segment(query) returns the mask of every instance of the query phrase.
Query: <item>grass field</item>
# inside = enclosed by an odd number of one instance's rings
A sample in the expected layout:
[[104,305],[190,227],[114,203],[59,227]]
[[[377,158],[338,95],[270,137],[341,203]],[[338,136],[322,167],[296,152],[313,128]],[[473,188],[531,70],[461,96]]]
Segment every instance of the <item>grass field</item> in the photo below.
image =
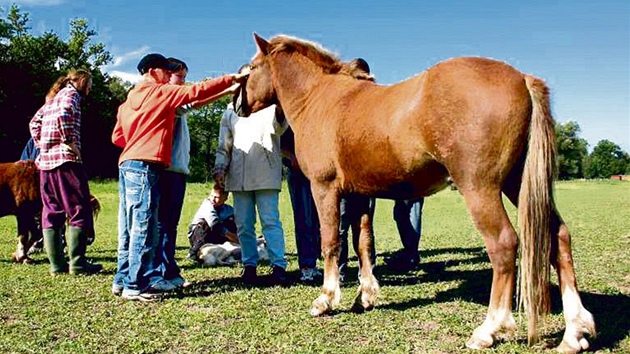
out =
[[[35,255],[35,265],[20,265],[9,262],[16,243],[15,218],[0,218],[0,353],[405,353],[465,353],[464,345],[474,328],[482,323],[489,299],[491,269],[482,241],[465,209],[463,200],[457,192],[448,190],[428,198],[424,208],[421,269],[407,276],[387,273],[382,258],[401,247],[391,216],[392,201],[378,200],[375,220],[376,244],[379,257],[375,271],[382,290],[377,308],[363,315],[349,312],[358,284],[352,275],[342,290],[341,306],[331,316],[312,318],[308,313],[311,301],[319,294],[320,286],[308,286],[296,283],[286,288],[273,287],[248,289],[239,285],[239,267],[207,268],[195,267],[183,261],[187,251],[186,226],[210,187],[199,184],[189,184],[179,230],[177,255],[185,277],[195,284],[182,293],[155,303],[125,302],[111,295],[110,288],[116,265],[117,182],[93,182],[90,187],[104,207],[97,223],[97,240],[88,250],[88,256],[105,266],[105,271],[102,275],[83,277],[64,276],[53,278],[48,275],[48,262],[43,254]],[[601,353],[630,353],[630,182],[561,182],[556,185],[557,204],[573,235],[573,255],[583,302],[595,317],[600,336],[591,340],[592,350]],[[547,352],[560,341],[564,325],[557,286],[553,292],[553,310],[541,330],[543,342],[533,347],[526,346],[525,319],[518,316],[519,330],[511,337],[496,344],[488,353],[530,353]],[[290,275],[296,280],[298,276],[290,203],[286,189],[281,194],[281,215],[286,235]],[[356,258],[351,258],[349,276],[356,273]],[[510,208],[513,219],[516,211]]]

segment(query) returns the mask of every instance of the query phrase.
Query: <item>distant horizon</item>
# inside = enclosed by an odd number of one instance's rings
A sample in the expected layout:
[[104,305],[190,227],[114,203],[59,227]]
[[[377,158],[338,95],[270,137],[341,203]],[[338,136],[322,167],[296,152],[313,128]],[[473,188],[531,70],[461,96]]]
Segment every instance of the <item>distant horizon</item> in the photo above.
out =
[[462,0],[423,4],[394,0],[387,2],[351,0],[339,3],[326,0],[315,3],[284,3],[278,0],[271,0],[262,5],[239,0],[219,0],[212,3],[196,0],[175,4],[156,1],[138,0],[130,4],[121,0],[77,0],[0,0],[4,15],[12,3],[17,3],[22,12],[29,14],[31,31],[35,36],[51,30],[64,39],[68,37],[69,21],[74,18],[86,18],[89,27],[97,32],[94,42],[103,43],[114,58],[112,63],[103,67],[103,71],[131,82],[138,77],[135,67],[140,57],[152,51],[184,59],[190,68],[189,79],[193,81],[235,71],[255,54],[253,31],[267,38],[277,34],[285,34],[316,42],[346,60],[361,57],[367,60],[378,82],[385,85],[397,83],[451,57],[468,56],[489,57],[506,62],[521,71],[545,79],[550,89],[554,118],[561,124],[574,120],[581,128],[580,137],[588,141],[590,153],[600,140],[610,140],[630,154],[630,2],[619,0],[600,2],[560,0],[552,3],[542,0],[534,0],[523,3],[498,3],[488,0],[473,2]]

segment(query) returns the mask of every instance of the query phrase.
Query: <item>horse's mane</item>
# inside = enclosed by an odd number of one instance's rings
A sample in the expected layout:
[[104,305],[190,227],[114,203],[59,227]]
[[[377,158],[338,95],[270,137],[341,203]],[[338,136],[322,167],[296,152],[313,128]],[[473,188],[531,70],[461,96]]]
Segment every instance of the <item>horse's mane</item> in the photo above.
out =
[[281,52],[288,52],[286,53],[296,52],[304,56],[323,69],[323,72],[327,74],[345,74],[355,78],[373,81],[373,79],[367,72],[367,76],[363,73],[357,72],[356,68],[349,68],[348,63],[340,60],[337,55],[332,53],[319,44],[314,42],[286,35],[277,35],[269,40],[269,54]]

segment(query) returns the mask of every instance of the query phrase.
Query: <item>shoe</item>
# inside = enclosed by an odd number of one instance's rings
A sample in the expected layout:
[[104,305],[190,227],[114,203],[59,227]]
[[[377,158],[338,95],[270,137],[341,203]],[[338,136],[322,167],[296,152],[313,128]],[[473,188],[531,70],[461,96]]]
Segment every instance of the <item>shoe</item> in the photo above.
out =
[[121,299],[132,301],[148,302],[152,302],[157,300],[161,297],[157,294],[149,292],[131,293],[126,292],[123,290],[121,294]]
[[255,266],[245,266],[241,275],[241,281],[246,285],[255,285],[258,283],[257,270]]
[[111,291],[114,296],[118,296],[119,297],[121,296],[123,292],[123,288],[121,285],[113,284],[112,287]]
[[272,267],[271,280],[271,284],[273,285],[277,285],[282,286],[287,284],[288,280],[285,269],[279,266],[274,266]]
[[181,277],[178,277],[168,280],[176,289],[185,288],[186,288],[192,285],[192,284]]
[[389,270],[394,272],[401,273],[406,273],[417,269],[419,265],[419,257],[409,257],[407,253],[402,251],[397,253],[393,256],[384,260]]
[[166,280],[160,280],[160,281],[150,286],[150,288],[149,288],[152,292],[159,293],[169,292],[175,290],[177,287],[173,284],[170,282]]
[[301,274],[300,279],[301,282],[311,283],[315,281],[316,278],[321,278],[322,274],[317,268],[313,267],[314,268],[303,268],[300,270]]

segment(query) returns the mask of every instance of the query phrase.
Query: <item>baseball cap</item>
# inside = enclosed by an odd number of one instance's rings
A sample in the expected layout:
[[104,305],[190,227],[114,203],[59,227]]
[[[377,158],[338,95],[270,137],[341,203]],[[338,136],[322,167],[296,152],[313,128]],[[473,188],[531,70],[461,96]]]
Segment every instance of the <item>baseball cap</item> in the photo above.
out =
[[177,65],[168,61],[163,55],[156,53],[151,53],[143,57],[138,64],[137,68],[140,74],[144,74],[150,69],[155,69],[160,68],[166,70],[172,71],[177,69]]

